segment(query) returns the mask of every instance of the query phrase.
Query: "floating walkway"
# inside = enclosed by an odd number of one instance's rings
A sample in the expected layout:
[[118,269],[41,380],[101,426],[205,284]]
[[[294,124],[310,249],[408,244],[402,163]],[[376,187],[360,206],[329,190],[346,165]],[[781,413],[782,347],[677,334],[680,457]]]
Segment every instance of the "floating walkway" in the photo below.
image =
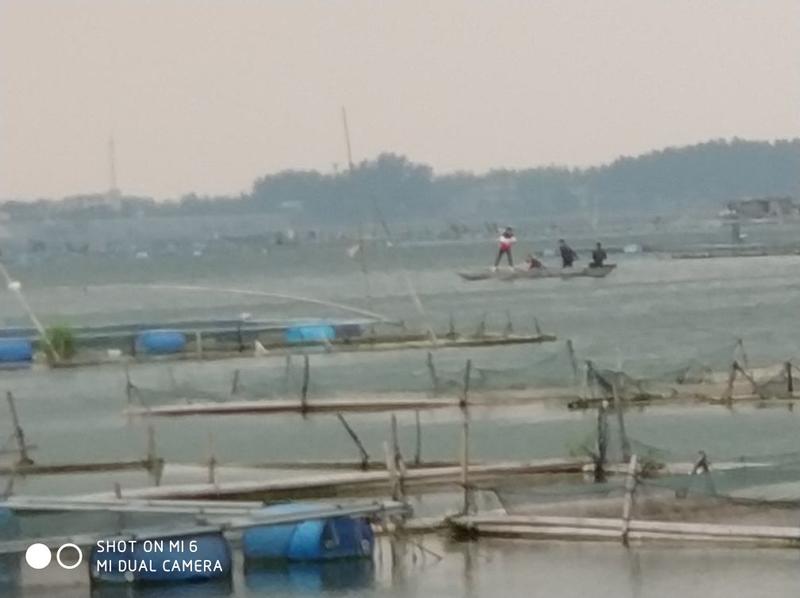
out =
[[747,545],[800,547],[800,527],[767,526],[646,520],[633,520],[626,521],[616,518],[571,517],[555,516],[477,515],[450,519],[450,524],[457,533],[471,537],[496,537],[518,539],[592,541],[646,541],[747,543]]
[[[408,468],[403,474],[391,470],[351,472],[337,472],[263,481],[249,481],[201,484],[185,484],[122,490],[122,498],[138,500],[154,499],[205,500],[259,500],[309,498],[321,498],[339,496],[385,495],[388,488],[400,478],[404,487],[437,488],[457,486],[461,483],[463,471],[461,466]],[[471,482],[490,482],[514,476],[549,474],[580,474],[588,464],[588,459],[553,459],[519,462],[502,462],[491,464],[470,464],[467,473]],[[77,500],[102,500],[115,497],[112,492],[73,497]]]

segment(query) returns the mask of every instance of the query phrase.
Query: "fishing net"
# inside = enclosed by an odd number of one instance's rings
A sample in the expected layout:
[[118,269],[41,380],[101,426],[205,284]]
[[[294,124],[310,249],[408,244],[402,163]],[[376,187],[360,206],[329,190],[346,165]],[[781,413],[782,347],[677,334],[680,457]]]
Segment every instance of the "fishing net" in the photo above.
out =
[[572,408],[588,408],[603,400],[618,400],[631,404],[673,399],[789,398],[799,380],[788,363],[752,364],[740,340],[715,350],[697,354],[679,364],[649,363],[647,359],[638,360],[629,367],[611,367],[589,359],[573,350],[572,343],[432,351],[386,351],[343,353],[323,348],[306,349],[278,358],[207,362],[166,365],[152,364],[143,372],[139,369],[129,375],[125,386],[129,402],[147,407],[169,404],[279,399],[299,399],[302,395],[314,401],[335,397],[368,397],[378,400],[382,396],[406,393],[439,397],[461,397],[467,385],[471,397],[482,394],[485,401],[506,396],[524,399],[568,397]]
[[[573,453],[590,459],[582,475],[552,477],[546,482],[523,478],[495,484],[490,487],[508,514],[584,518],[622,519],[626,494],[631,499],[630,519],[639,521],[641,528],[653,534],[660,533],[660,522],[697,523],[696,527],[688,527],[689,535],[702,536],[704,524],[720,524],[744,526],[796,526],[796,510],[800,505],[800,451],[794,452],[746,455],[722,455],[715,461],[698,448],[676,444],[676,448],[659,447],[631,436],[624,409],[618,412],[612,403],[598,407],[596,429]],[[632,454],[636,456],[637,466],[633,477],[629,465]],[[579,521],[574,525],[583,526],[585,522]],[[665,526],[672,534],[676,529]]]

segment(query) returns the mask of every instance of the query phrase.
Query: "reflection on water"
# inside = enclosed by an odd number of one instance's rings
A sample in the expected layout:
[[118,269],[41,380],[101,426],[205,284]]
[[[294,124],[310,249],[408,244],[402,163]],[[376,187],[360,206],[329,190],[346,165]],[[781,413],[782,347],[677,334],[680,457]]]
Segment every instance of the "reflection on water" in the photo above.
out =
[[91,590],[90,598],[219,598],[232,595],[234,590],[231,580],[219,580],[208,582],[173,584],[158,584],[140,585],[118,584],[101,584],[93,586]]
[[292,595],[305,595],[309,593],[322,593],[364,589],[370,586],[374,578],[374,566],[372,561],[367,559],[349,559],[345,560],[311,563],[262,564],[254,565],[250,564],[245,568],[244,577],[246,588],[254,594],[260,592],[272,594],[277,593]]
[[629,550],[616,542],[605,543],[545,542],[483,539],[468,543],[452,543],[433,536],[413,539],[444,558],[420,560],[419,554],[398,544],[393,557],[386,545],[374,561],[338,561],[314,564],[290,564],[244,568],[241,562],[237,563],[232,581],[228,583],[134,586],[89,586],[88,580],[80,586],[52,584],[0,592],[2,598],[177,598],[257,598],[279,596],[298,598],[331,598],[345,596],[364,598],[434,597],[439,598],[525,598],[532,596],[567,598],[694,598],[723,597],[750,598],[796,596],[800,590],[800,557],[795,550],[709,547],[691,545],[633,545]]

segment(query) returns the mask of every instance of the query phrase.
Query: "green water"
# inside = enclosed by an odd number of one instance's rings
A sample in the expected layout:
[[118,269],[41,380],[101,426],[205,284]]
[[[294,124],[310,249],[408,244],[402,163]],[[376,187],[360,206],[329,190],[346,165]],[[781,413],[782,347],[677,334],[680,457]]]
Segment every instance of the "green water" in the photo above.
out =
[[[290,301],[269,301],[226,294],[223,289],[251,289],[319,298],[373,310],[420,327],[425,319],[443,331],[452,316],[459,331],[473,331],[485,313],[489,330],[501,331],[509,316],[517,332],[531,331],[536,317],[544,330],[573,340],[580,357],[643,375],[670,369],[703,354],[723,365],[737,338],[742,337],[752,362],[771,363],[800,355],[800,321],[797,317],[800,257],[783,257],[682,261],[652,255],[614,256],[620,268],[606,279],[546,280],[510,283],[463,283],[454,273],[491,262],[492,244],[467,243],[424,247],[374,248],[368,255],[368,281],[342,246],[275,248],[266,255],[257,252],[145,260],[73,257],[14,267],[34,309],[45,322],[91,323],[195,317],[236,317],[243,312],[265,317],[343,315],[339,312]],[[645,596],[782,595],[797,591],[795,553],[653,550],[626,553],[617,548],[483,542],[479,547],[450,546],[441,565],[370,579],[365,587],[330,589],[331,594],[372,596],[555,595]],[[146,422],[121,415],[126,405],[123,369],[113,367],[53,372],[41,369],[0,373],[0,390],[15,394],[23,426],[40,462],[93,461],[144,456]],[[210,433],[219,461],[245,463],[281,459],[357,458],[355,447],[334,417],[248,416],[155,421],[158,453],[170,461],[195,462],[206,460]],[[800,445],[800,419],[789,409],[694,407],[630,411],[627,423],[631,437],[669,450],[673,457],[689,460],[702,448],[713,460],[796,451]],[[595,426],[592,413],[568,413],[563,407],[547,405],[512,409],[474,409],[470,451],[478,459],[561,457],[588,440]],[[424,351],[371,354],[312,355],[312,396],[429,389]],[[224,391],[237,367],[255,388],[262,384],[285,388],[283,359],[139,365],[130,374],[142,386],[165,387],[171,380]],[[530,372],[529,381],[551,384],[569,377],[562,342],[549,345],[435,352],[437,367],[456,376],[469,356],[478,368]],[[15,483],[17,493],[67,493],[109,490],[116,481],[126,488],[150,483],[143,474],[25,478]],[[443,411],[422,414],[423,457],[454,459],[458,454],[458,413]],[[389,432],[389,415],[361,414],[347,418],[376,459]],[[277,592],[249,587],[242,579],[232,588],[236,596],[326,594],[328,588],[284,588]],[[405,454],[414,452],[414,415],[400,413],[400,439]],[[9,292],[0,292],[0,322],[25,322]],[[157,291],[146,286],[160,283],[213,286],[222,292]],[[406,269],[426,311],[420,315],[409,298],[402,270]],[[59,596],[86,596],[87,588],[76,588]],[[4,417],[1,421],[0,443],[10,431]]]

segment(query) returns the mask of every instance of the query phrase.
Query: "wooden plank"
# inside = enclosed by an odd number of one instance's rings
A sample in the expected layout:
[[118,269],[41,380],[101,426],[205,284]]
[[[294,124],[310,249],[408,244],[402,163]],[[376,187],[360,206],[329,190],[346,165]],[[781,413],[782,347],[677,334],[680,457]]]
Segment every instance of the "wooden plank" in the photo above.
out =
[[[628,524],[629,532],[652,532],[661,534],[696,535],[725,538],[729,537],[777,539],[800,541],[800,527],[726,524],[681,522],[651,520],[630,520]],[[529,516],[495,515],[493,516],[475,516],[454,518],[453,523],[478,531],[485,528],[507,526],[519,529],[528,528],[591,529],[612,532],[615,538],[619,539],[619,518],[601,518],[554,516]]]
[[[220,482],[215,485],[207,484],[187,484],[142,488],[126,489],[125,496],[130,499],[181,499],[202,498],[206,499],[221,498],[285,498],[334,496],[340,493],[356,494],[374,492],[385,493],[390,481],[390,473],[385,471],[337,472],[264,481]],[[508,462],[469,465],[469,477],[473,483],[480,481],[490,481],[515,476],[561,473],[581,473],[588,461],[584,459],[550,459],[530,462]],[[408,469],[404,482],[410,486],[439,487],[456,486],[460,483],[462,471],[460,466]],[[84,499],[109,498],[108,492],[83,496]]]
[[131,416],[148,416],[175,417],[195,415],[226,415],[268,413],[317,413],[340,412],[384,412],[388,411],[458,407],[459,401],[454,399],[416,398],[397,397],[386,399],[327,399],[303,403],[303,401],[278,399],[272,400],[240,400],[221,403],[201,403],[157,406],[149,408],[133,407],[125,409],[125,414]]
[[0,465],[0,474],[9,475],[23,475],[27,476],[38,475],[61,475],[83,473],[93,473],[136,470],[151,470],[159,461],[154,462],[149,459],[140,460],[109,462],[49,464],[34,464]]

